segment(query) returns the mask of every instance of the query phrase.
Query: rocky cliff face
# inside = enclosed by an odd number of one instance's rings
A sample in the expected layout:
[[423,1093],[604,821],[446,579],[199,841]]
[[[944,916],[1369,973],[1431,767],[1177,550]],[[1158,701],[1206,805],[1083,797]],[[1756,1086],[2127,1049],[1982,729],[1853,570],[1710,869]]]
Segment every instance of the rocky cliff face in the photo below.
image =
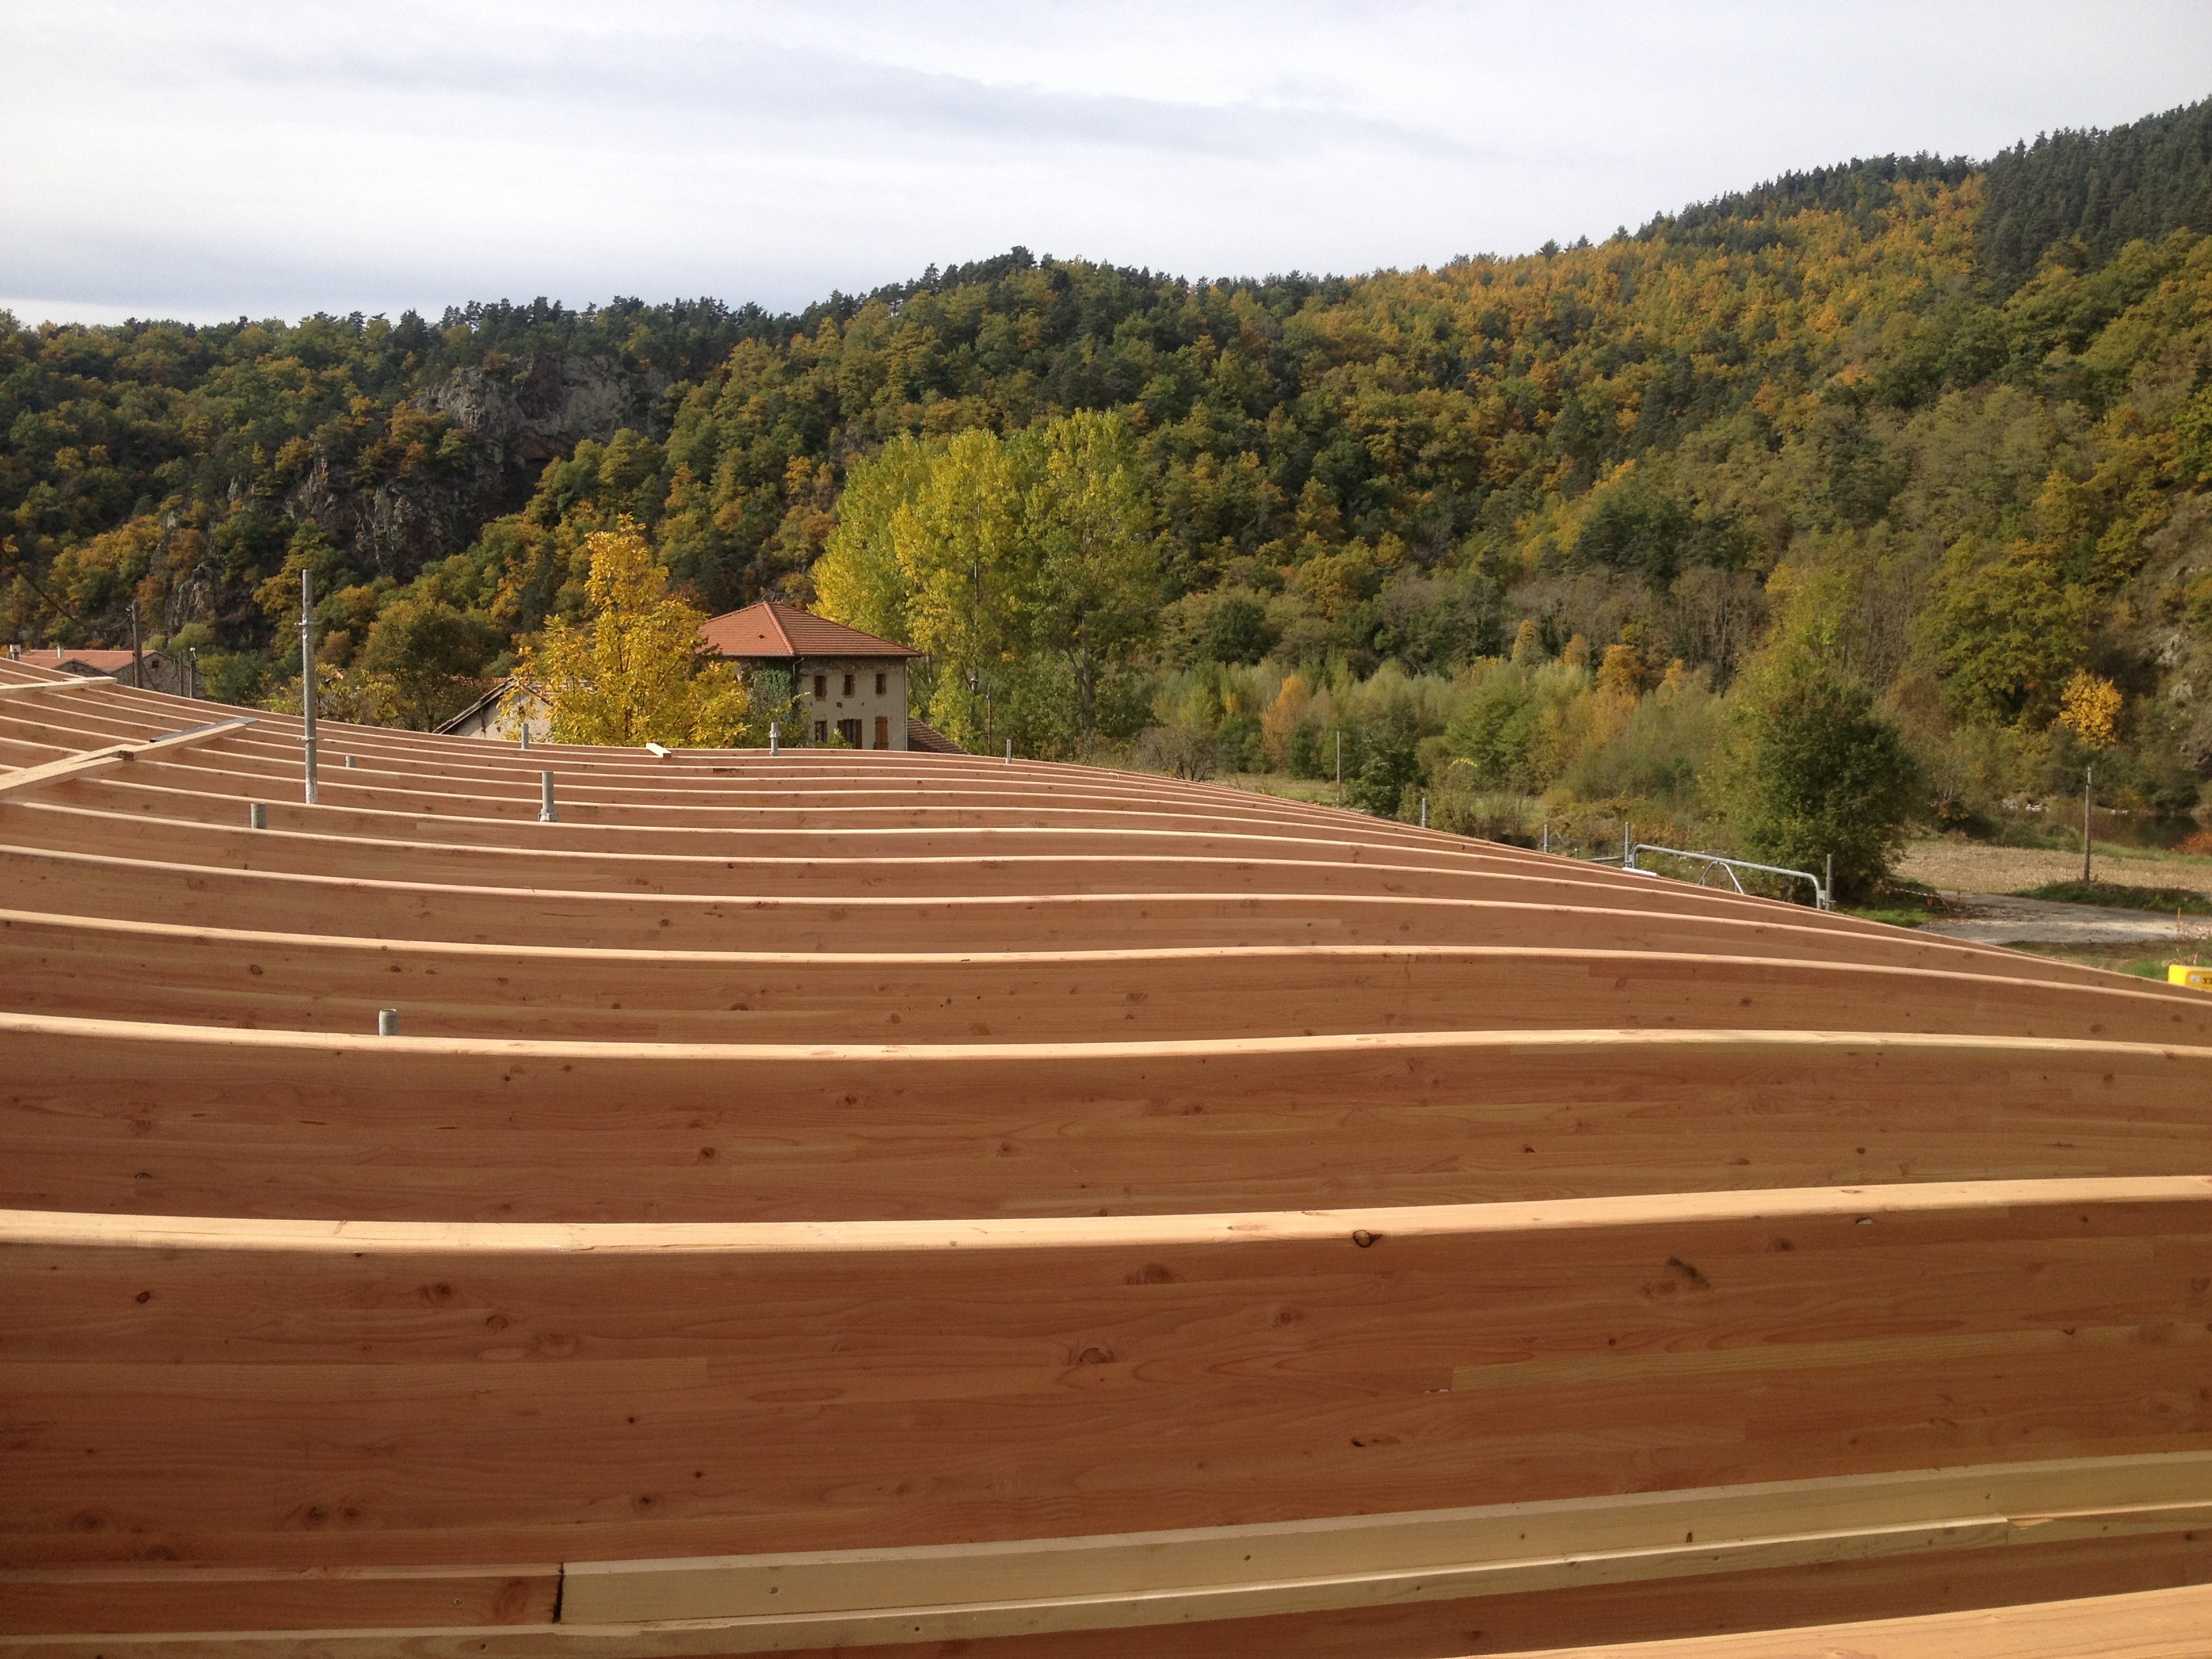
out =
[[532,359],[517,374],[501,374],[479,368],[458,370],[429,397],[429,406],[471,434],[500,447],[512,459],[538,464],[565,456],[585,439],[605,441],[624,426],[659,436],[652,428],[656,401],[668,384],[668,376],[658,370],[634,374],[611,358],[546,354]]
[[379,574],[405,581],[428,563],[466,549],[483,523],[524,504],[546,462],[567,457],[585,440],[605,441],[625,426],[658,436],[657,404],[669,378],[659,370],[635,373],[611,358],[546,354],[526,361],[507,374],[475,368],[456,371],[420,400],[474,440],[469,461],[365,485],[351,481],[348,467],[319,455],[285,499],[286,510],[295,518],[311,520],[333,541]]

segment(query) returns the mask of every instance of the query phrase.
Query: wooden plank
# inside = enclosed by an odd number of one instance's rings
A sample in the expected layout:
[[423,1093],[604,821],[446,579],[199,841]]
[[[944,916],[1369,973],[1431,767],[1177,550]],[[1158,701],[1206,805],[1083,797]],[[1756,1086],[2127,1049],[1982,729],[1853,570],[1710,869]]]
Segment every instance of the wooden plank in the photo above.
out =
[[474,1568],[344,1567],[292,1570],[143,1565],[0,1571],[0,1636],[107,1633],[189,1629],[314,1630],[334,1627],[453,1625],[545,1625],[554,1621],[560,1601],[561,1569],[556,1565]]
[[103,675],[13,683],[0,684],[0,699],[15,699],[54,691],[117,687],[118,682]]
[[142,756],[203,744],[255,723],[252,717],[244,717],[167,734],[150,739],[75,755],[0,774],[0,797],[16,795],[39,786],[91,773],[136,760]]
[[2078,1601],[2035,1603],[1894,1620],[1829,1625],[1784,1632],[1759,1632],[1634,1644],[1531,1650],[1527,1659],[2202,1659],[2212,1648],[2212,1586],[2201,1585]]
[[[2047,1541],[2078,1528],[2131,1525],[2170,1533],[2203,1523],[2212,1502],[2134,1504],[2143,1492],[2212,1493],[2212,1453],[2150,1457],[2075,1460],[1656,1492],[1452,1510],[1113,1536],[732,1558],[567,1563],[562,1620],[577,1624],[823,1613],[870,1607],[1023,1601],[1325,1579],[1346,1582],[1345,1606],[1363,1605],[1392,1572],[1438,1572],[1501,1564],[1515,1569],[1469,1594],[1515,1594],[1517,1576],[1533,1559],[1649,1551],[1656,1566],[1683,1540],[1734,1544],[1802,1534],[1806,1561],[1847,1559],[1857,1551],[1851,1540],[1916,1527],[1954,1528],[1944,1547]],[[2018,1519],[2009,1510],[2045,1504],[2054,1492],[2077,1501],[2101,1493],[2101,1506]]]
[[[999,1638],[1071,1631],[1124,1632],[1193,1623],[1194,1597],[1170,1591],[1104,1598],[1091,1607],[1037,1602],[986,1607],[906,1609],[662,1625],[321,1631],[300,1638],[171,1633],[90,1641],[79,1638],[33,1638],[10,1643],[4,1652],[64,1659],[215,1659],[217,1655],[247,1659],[360,1659],[399,1650],[422,1659],[467,1654],[501,1659],[541,1655],[591,1656],[591,1659],[658,1659],[927,1643],[984,1643],[989,1654],[1008,1650]],[[1972,1659],[2052,1659],[2088,1654],[2112,1659],[2202,1659],[2212,1586],[2192,1586],[2063,1603],[2044,1603],[1641,1644],[1544,1650],[1544,1659],[1802,1659],[1846,1653],[1856,1659],[1915,1659],[1964,1655]],[[1599,1557],[1530,1566],[1512,1577],[1569,1579],[1580,1590],[1632,1573],[1631,1583],[1709,1574],[1667,1571],[1697,1562],[1744,1561],[1802,1550],[1804,1540],[1738,1551],[1682,1547],[1637,1558]],[[1276,1620],[1318,1593],[1312,1586],[1253,1587],[1233,1598],[1245,1607],[1277,1606]],[[1389,1587],[1400,1605],[1437,1599],[1423,1594],[1455,1574],[1415,1575]],[[1912,1553],[1908,1534],[1863,1540],[1861,1559]]]
[[[1453,1601],[1416,1601],[1268,1618],[1151,1626],[1143,1636],[1143,1651],[1155,1659],[1218,1659],[1223,1653],[1265,1653],[1289,1659],[1433,1659],[1437,1654],[1517,1654],[1574,1642],[1605,1644],[1869,1620],[1876,1609],[1900,1618],[2204,1584],[2212,1572],[2212,1545],[2170,1537],[2141,1539],[2128,1553],[2078,1543],[1899,1554],[1707,1577],[1664,1578]],[[330,1635],[229,1634],[210,1637],[174,1633],[90,1638],[51,1637],[8,1642],[0,1651],[52,1659],[325,1659]],[[1108,1630],[975,1640],[960,1648],[973,1659],[1126,1659],[1132,1641],[1127,1632]],[[447,1628],[400,1636],[389,1630],[336,1633],[351,1654],[471,1655],[483,1635]],[[622,1659],[626,1633],[553,1626],[528,1632],[532,1652]],[[885,1659],[943,1659],[944,1643],[893,1643],[861,1650]],[[1814,1659],[1784,1648],[1788,1659]]]

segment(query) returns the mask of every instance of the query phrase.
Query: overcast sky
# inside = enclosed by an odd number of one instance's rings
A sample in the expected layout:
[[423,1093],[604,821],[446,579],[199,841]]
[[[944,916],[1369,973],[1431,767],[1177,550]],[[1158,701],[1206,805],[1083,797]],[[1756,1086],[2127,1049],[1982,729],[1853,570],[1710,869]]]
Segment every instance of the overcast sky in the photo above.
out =
[[1022,246],[1192,276],[1359,271],[1572,241],[1792,169],[1889,151],[1983,155],[2047,128],[2116,125],[2212,94],[2212,0],[2014,0],[2003,4],[1389,3],[998,0],[823,5],[537,0],[535,3],[100,3],[99,0],[0,0],[0,294],[22,320],[437,311],[472,298],[713,295],[783,309]]

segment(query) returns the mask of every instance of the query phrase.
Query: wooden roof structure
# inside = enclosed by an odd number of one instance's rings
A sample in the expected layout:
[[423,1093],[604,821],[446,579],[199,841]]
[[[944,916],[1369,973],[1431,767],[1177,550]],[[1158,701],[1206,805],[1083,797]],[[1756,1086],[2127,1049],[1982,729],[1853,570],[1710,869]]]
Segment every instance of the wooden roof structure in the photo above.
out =
[[0,663],[0,1653],[70,1659],[359,1659],[387,1655],[678,1659],[769,1650],[1054,1659],[1126,1654],[1436,1656],[1668,1641],[1652,1655],[2179,1653],[2212,1625],[2212,1011],[2201,994],[1218,787],[999,758],[834,750],[677,753],[502,744],[323,723],[319,804],[302,805],[299,722]]

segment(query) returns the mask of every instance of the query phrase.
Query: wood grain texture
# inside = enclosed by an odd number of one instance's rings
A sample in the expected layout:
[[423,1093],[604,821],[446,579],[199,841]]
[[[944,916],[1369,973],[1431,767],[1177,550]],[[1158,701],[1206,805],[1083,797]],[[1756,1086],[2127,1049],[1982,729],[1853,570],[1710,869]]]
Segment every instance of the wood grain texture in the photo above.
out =
[[[21,1317],[0,1347],[0,1385],[16,1422],[14,1565],[69,1565],[161,1547],[188,1560],[417,1564],[881,1546],[1284,1519],[2052,1457],[2186,1451],[2203,1443],[2212,1199],[2199,1179],[2136,1188],[1899,1189],[1603,1206],[1241,1218],[594,1231],[289,1224],[13,1221],[0,1254],[0,1291]],[[1771,1355],[1715,1386],[1653,1388],[1642,1357],[1749,1351]],[[1450,1383],[1469,1364],[1536,1374],[1474,1393]],[[2022,1511],[2073,1507],[2058,1487]],[[1544,1366],[1580,1358],[1589,1372],[1564,1379]]]
[[[1041,1659],[1127,1650],[1404,1656],[1715,1633],[1715,1607],[1765,1625],[2160,1589],[2212,1577],[2198,1534],[2212,1511],[2212,1003],[2189,991],[1210,785],[988,757],[536,749],[324,724],[320,801],[301,805],[296,718],[160,741],[227,712],[118,685],[86,697],[0,663],[0,1625],[7,1652],[271,1655],[939,1650]],[[562,822],[536,822],[542,770],[556,773]]]
[[1854,1659],[1917,1659],[1940,1655],[1950,1659],[2197,1659],[2212,1647],[2212,1589],[2202,1586],[2130,1595],[1815,1627],[1782,1634],[1763,1632],[1637,1645],[1630,1653],[1613,1646],[1547,1650],[1547,1659],[1805,1659],[1850,1654]]

